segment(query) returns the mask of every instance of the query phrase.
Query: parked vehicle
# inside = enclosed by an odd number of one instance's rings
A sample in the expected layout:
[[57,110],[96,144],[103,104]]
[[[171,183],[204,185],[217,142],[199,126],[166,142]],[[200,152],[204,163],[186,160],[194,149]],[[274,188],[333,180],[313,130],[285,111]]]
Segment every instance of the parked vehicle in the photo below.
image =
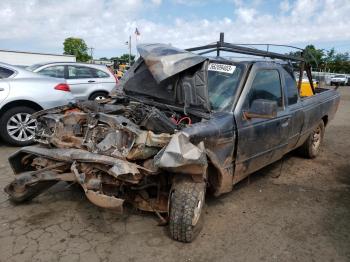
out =
[[89,64],[83,63],[63,62],[59,63],[54,63],[36,64],[26,68],[29,70],[47,76],[66,79],[71,89],[71,91],[75,98],[79,100],[99,100],[107,98],[110,91],[116,87],[118,80],[114,74],[104,65]]
[[[311,85],[308,78],[306,76],[302,78],[302,80],[300,90],[300,95],[301,97],[305,97],[314,95],[313,91],[312,90]],[[313,83],[313,87],[316,88],[318,87],[318,81],[314,79],[312,79]],[[298,82],[298,77],[296,77],[296,81]]]
[[[100,207],[121,210],[124,202],[129,202],[138,209],[157,213],[163,223],[169,223],[170,234],[173,239],[184,242],[191,242],[199,231],[202,223],[206,189],[216,196],[232,191],[232,186],[259,169],[281,158],[288,152],[297,148],[308,158],[315,158],[320,150],[326,127],[336,112],[340,97],[336,90],[318,88],[314,95],[303,98],[299,96],[291,64],[270,60],[235,61],[217,56],[212,58],[178,49],[168,45],[151,44],[139,46],[140,59],[131,67],[122,83],[124,94],[112,95],[112,102],[99,104],[90,101],[39,112],[35,116],[38,122],[36,137],[41,146],[25,147],[10,157],[9,161],[15,173],[15,179],[5,189],[12,201],[19,202],[32,198],[59,181],[66,181],[79,184],[90,201]],[[233,45],[222,41],[211,45],[189,49],[193,51],[209,49],[218,53],[222,50],[282,59],[294,60],[306,64],[303,59]]]
[[3,63],[0,63],[0,135],[3,140],[13,145],[20,146],[28,145],[32,143],[36,126],[36,121],[31,118],[31,114],[37,111],[74,102],[74,98],[70,92],[70,88],[66,83],[64,79],[54,79],[49,77],[45,77],[28,71],[22,68]]
[[335,75],[335,76],[331,78],[331,83],[330,81],[331,86],[336,85],[346,85],[348,81],[348,80],[346,76],[347,75]]

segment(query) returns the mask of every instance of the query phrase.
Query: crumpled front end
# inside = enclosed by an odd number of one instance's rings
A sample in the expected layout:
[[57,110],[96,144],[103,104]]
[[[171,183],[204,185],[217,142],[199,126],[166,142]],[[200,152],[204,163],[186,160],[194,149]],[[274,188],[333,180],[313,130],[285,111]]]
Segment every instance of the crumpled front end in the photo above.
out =
[[88,199],[97,206],[121,211],[124,202],[129,202],[137,208],[142,210],[163,213],[168,211],[168,198],[174,176],[178,174],[189,175],[200,181],[205,180],[208,163],[203,142],[196,144],[191,143],[188,135],[180,130],[191,125],[197,119],[175,115],[174,112],[164,112],[154,107],[135,102],[128,101],[124,103],[96,105],[90,102],[80,103],[42,111],[33,116],[37,118],[38,124],[36,140],[40,145],[23,148],[10,157],[9,161],[16,175],[15,180],[6,187],[5,191],[16,200],[20,201],[34,196],[59,181],[79,184],[83,189]]

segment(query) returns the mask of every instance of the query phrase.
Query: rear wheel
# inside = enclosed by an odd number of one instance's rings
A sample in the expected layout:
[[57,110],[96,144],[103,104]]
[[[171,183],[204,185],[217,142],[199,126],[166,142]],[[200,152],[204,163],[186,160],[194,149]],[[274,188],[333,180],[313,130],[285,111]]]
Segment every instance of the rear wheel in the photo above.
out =
[[108,93],[104,92],[95,92],[97,93],[93,93],[90,97],[89,100],[98,100],[96,101],[106,99],[108,97]]
[[170,198],[169,213],[169,222],[170,234],[173,239],[182,242],[191,242],[199,233],[202,227],[203,221],[203,217],[202,210],[204,205],[205,197],[205,183],[196,183],[190,180],[183,180],[173,184]]
[[22,106],[18,106],[20,107],[15,107],[8,110],[1,116],[0,121],[0,135],[4,141],[10,144],[17,146],[26,146],[32,144],[34,138],[36,126],[36,120],[32,119],[31,116],[36,110],[28,107]]
[[319,153],[321,145],[323,141],[325,126],[324,128],[324,123],[325,122],[321,121],[318,125],[312,132],[309,136],[308,138],[300,148],[300,150],[299,150],[304,157],[311,158],[315,158]]

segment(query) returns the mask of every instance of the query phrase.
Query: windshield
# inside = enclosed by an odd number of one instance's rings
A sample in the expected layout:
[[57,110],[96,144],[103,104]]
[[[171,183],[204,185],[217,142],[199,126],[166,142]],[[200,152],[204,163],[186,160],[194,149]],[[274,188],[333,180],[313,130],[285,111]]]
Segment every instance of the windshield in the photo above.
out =
[[218,111],[224,111],[229,109],[232,104],[236,90],[238,86],[241,76],[242,69],[237,66],[225,64],[210,63],[208,67],[208,88],[210,104],[212,109]]
[[336,75],[333,77],[338,78],[345,78],[345,75]]

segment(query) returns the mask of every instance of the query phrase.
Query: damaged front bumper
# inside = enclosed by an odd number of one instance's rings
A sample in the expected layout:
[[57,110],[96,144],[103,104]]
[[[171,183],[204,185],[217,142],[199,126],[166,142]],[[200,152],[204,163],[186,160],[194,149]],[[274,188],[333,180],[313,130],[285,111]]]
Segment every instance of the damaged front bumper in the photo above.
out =
[[180,130],[175,133],[155,133],[151,130],[142,129],[123,115],[114,115],[103,112],[90,112],[81,106],[73,109],[66,108],[54,109],[38,116],[39,127],[37,131],[36,138],[41,145],[22,148],[8,159],[16,177],[5,189],[12,199],[18,202],[34,197],[57,182],[62,181],[79,184],[85,192],[87,199],[99,207],[122,211],[124,202],[128,202],[141,210],[159,213],[168,212],[168,197],[175,174],[191,175],[195,180],[203,181],[206,175],[207,161],[204,144],[195,145],[191,143],[188,135]]

